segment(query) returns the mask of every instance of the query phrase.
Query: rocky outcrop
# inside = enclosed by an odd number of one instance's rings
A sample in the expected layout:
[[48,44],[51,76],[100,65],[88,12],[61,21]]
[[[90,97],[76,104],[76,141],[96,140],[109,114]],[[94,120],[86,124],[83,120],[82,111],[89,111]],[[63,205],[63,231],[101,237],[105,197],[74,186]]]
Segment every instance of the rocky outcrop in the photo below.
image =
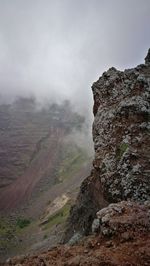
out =
[[94,107],[95,118],[93,126],[93,135],[95,150],[94,168],[98,170],[105,198],[110,202],[116,202],[125,199],[129,199],[141,201],[147,200],[150,196],[149,159],[150,150],[148,146],[149,134],[149,122],[150,108],[149,101],[150,97],[149,76],[150,66],[142,65],[134,69],[126,70],[122,72],[112,68],[102,75],[102,77],[92,85],[95,102]]
[[106,72],[92,85],[94,100],[93,112],[95,117],[93,125],[93,136],[95,152],[95,157],[93,163],[93,168],[91,176],[86,179],[82,184],[76,204],[72,209],[68,223],[65,238],[66,242],[76,230],[82,234],[87,234],[91,231],[92,219],[96,216],[96,212],[110,203],[115,203],[124,200],[128,200],[141,203],[150,200],[150,180],[149,176],[150,172],[149,166],[150,162],[150,147],[149,142],[150,118],[150,49],[145,59],[145,64],[138,65],[137,67],[123,71],[119,71],[113,67]]
[[115,236],[117,235],[126,240],[128,238],[129,241],[139,234],[140,235],[144,233],[148,234],[150,230],[150,203],[146,202],[142,205],[138,203],[129,201],[122,201],[122,202],[110,204],[108,207],[104,208],[97,212],[97,219],[94,220],[92,226],[92,231],[95,232],[100,232],[102,235],[110,237]]

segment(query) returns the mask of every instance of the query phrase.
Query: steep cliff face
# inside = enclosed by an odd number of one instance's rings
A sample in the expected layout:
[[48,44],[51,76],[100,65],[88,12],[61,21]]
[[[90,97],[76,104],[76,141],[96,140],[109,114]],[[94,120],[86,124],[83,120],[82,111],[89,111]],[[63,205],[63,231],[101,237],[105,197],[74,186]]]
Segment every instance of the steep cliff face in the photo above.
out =
[[134,200],[143,201],[149,199],[150,193],[149,164],[149,157],[150,151],[148,143],[149,143],[149,137],[148,133],[150,124],[149,125],[150,104],[149,106],[150,94],[149,80],[150,74],[150,67],[147,65],[141,65],[134,69],[126,70],[122,72],[112,68],[102,75],[102,76],[92,87],[95,101],[94,106],[94,110],[95,118],[93,126],[93,135],[95,150],[94,168],[97,169],[102,186],[105,198],[110,202],[113,202],[130,199]]
[[150,124],[149,120],[150,110],[150,49],[145,59],[145,63],[134,68],[123,71],[119,71],[112,67],[100,77],[92,86],[94,101],[94,105],[93,112],[95,117],[93,125],[93,136],[95,152],[95,157],[93,163],[93,169],[91,175],[82,184],[76,204],[72,209],[68,223],[65,238],[66,242],[75,232],[79,232],[83,235],[88,234],[91,230],[92,222],[96,215],[97,211],[112,202],[119,202],[123,200],[130,200],[139,202],[143,202],[150,199],[150,186],[149,169],[150,157],[149,134]]

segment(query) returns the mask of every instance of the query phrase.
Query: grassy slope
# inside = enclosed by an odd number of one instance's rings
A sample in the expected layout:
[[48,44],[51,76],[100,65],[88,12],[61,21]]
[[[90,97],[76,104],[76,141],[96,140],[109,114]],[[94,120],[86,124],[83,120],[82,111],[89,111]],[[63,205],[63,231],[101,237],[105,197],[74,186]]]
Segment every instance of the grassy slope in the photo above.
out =
[[50,216],[46,224],[42,229],[45,230],[52,228],[54,225],[58,225],[63,223],[65,222],[67,217],[68,217],[70,209],[70,203],[68,202],[64,207],[57,211],[54,215]]

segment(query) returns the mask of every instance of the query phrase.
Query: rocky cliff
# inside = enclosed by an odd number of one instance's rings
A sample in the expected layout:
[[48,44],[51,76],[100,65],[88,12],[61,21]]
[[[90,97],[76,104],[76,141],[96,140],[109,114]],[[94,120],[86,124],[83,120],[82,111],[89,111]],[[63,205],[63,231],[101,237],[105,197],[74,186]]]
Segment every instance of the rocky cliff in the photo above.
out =
[[90,176],[83,181],[75,206],[72,207],[70,217],[68,223],[65,237],[65,241],[69,240],[71,236],[77,232],[81,235],[88,235],[91,231],[91,226],[93,221],[96,216],[97,211],[111,203],[116,203],[125,200],[129,200],[141,203],[150,200],[150,180],[149,176],[150,172],[149,166],[150,162],[150,154],[149,135],[150,123],[149,119],[150,115],[150,49],[145,59],[145,64],[138,65],[137,67],[123,71],[119,71],[113,67],[106,72],[92,85],[92,89],[94,98],[94,103],[93,112],[95,116],[93,126],[93,136],[95,152],[95,157],[93,163],[93,169]]

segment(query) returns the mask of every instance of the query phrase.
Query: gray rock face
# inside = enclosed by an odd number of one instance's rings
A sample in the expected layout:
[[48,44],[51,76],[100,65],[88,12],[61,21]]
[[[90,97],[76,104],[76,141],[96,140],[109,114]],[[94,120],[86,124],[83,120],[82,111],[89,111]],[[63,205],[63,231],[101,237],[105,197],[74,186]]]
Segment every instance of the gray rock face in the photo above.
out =
[[[112,68],[105,72],[92,86],[94,98],[94,111],[95,117],[93,125],[93,134],[95,153],[94,168],[98,171],[103,189],[104,197],[110,202],[115,202],[130,199],[140,201],[144,201],[150,198],[150,180],[149,176],[150,148],[149,144],[150,112],[150,65],[142,65],[132,69],[126,70],[122,72]],[[147,55],[146,63],[149,58]]]
[[[146,204],[141,204],[129,201],[122,201],[122,202],[111,204],[107,207],[97,212],[97,219],[95,220],[99,220],[99,231],[100,231],[102,235],[107,236],[120,235],[123,240],[124,241],[128,241],[131,237],[132,239],[136,232],[136,234],[141,234],[141,232],[143,232],[148,233],[150,228],[150,205]],[[95,223],[93,220],[93,224]]]
[[81,240],[82,236],[79,232],[77,233],[75,233],[69,241],[68,244],[71,245],[71,246],[76,244]]
[[141,203],[150,200],[150,171],[149,167],[150,163],[150,143],[149,139],[150,127],[150,66],[150,49],[145,59],[146,64],[142,64],[132,69],[128,69],[124,71],[119,71],[112,67],[99,78],[92,86],[94,101],[93,113],[95,117],[93,125],[93,135],[95,154],[91,176],[85,179],[81,186],[80,192],[77,199],[76,204],[72,209],[67,227],[65,239],[67,239],[73,235],[72,227],[76,231],[82,231],[82,234],[88,234],[92,229],[97,231],[98,220],[95,220],[92,227],[92,222],[96,217],[97,211],[112,203],[128,200]]
[[95,218],[92,224],[92,233],[96,233],[99,232],[100,226],[100,220],[97,218],[96,220]]

